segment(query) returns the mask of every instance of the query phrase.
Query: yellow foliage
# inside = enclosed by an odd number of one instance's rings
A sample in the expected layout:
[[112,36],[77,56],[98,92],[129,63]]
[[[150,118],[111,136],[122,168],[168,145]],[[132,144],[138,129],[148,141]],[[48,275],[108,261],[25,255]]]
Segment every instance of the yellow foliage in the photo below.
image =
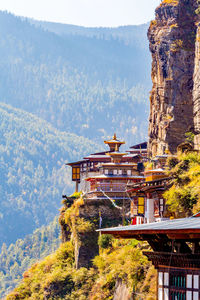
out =
[[179,2],[179,0],[163,0],[161,4],[161,5],[165,4],[169,4],[175,6],[177,6]]
[[[150,295],[151,288],[153,289],[152,295],[155,295],[156,286],[150,287],[150,282],[152,279],[151,286],[153,282],[152,277],[153,276],[155,282],[155,276],[156,272],[147,259],[142,253],[140,244],[132,240],[128,241],[122,240],[114,240],[112,249],[106,249],[102,251],[100,256],[97,256],[94,260],[94,264],[98,269],[100,276],[93,289],[98,290],[99,288],[99,296],[103,290],[103,293],[100,299],[109,299],[113,292],[112,288],[115,284],[117,279],[121,279],[130,289],[130,293],[133,288],[135,292],[143,294],[144,298],[142,299],[147,299],[147,294]],[[151,274],[147,275],[151,267]],[[154,271],[154,276],[153,273],[153,269]]]
[[70,242],[64,244],[53,254],[49,256],[39,263],[34,265],[31,269],[27,271],[27,275],[20,286],[13,291],[7,298],[7,300],[28,299],[43,299],[47,292],[51,291],[49,298],[51,300],[56,299],[77,300],[75,299],[90,300],[100,299],[104,300],[113,299],[116,282],[120,279],[125,283],[131,294],[132,290],[141,295],[141,299],[150,300],[156,292],[155,282],[156,282],[155,270],[145,256],[141,252],[148,247],[145,243],[141,244],[134,240],[113,240],[111,248],[103,250],[100,255],[94,259],[94,266],[89,269],[83,268],[76,270],[73,266],[73,256],[74,250]]
[[182,48],[183,46],[183,41],[179,39],[175,40],[171,45],[171,51],[175,52]]
[[157,25],[157,21],[156,20],[152,20],[150,23],[150,28],[151,28]]
[[41,262],[34,265],[24,275],[23,283],[11,293],[6,300],[29,299],[44,299],[44,296],[50,300],[57,299],[74,300],[78,299],[83,300],[96,300],[100,299],[104,300],[113,299],[116,283],[120,280],[126,285],[131,294],[134,288],[135,293],[142,295],[142,299],[152,299],[156,292],[155,281],[155,271],[148,259],[142,254],[142,250],[150,249],[147,243],[140,243],[135,240],[121,240],[111,239],[106,249],[101,249],[100,254],[93,261],[93,265],[90,269],[83,268],[77,269],[77,255],[80,245],[84,241],[80,237],[86,239],[88,233],[94,232],[94,224],[91,222],[79,216],[79,210],[84,202],[80,196],[70,208],[66,208],[62,213],[63,221],[67,223],[72,233],[72,238],[69,242],[62,244],[58,250],[53,254],[47,257]]
[[53,254],[47,257],[41,262],[32,266],[26,273],[23,280],[22,284],[18,287],[10,294],[6,298],[7,300],[28,299],[44,299],[44,290],[52,284],[52,283],[61,282],[67,279],[71,273],[71,269],[74,261],[73,248],[71,243],[68,242],[61,245],[59,249]]
[[175,217],[179,217],[188,216],[192,214],[197,212],[200,208],[200,154],[193,152],[188,153],[180,155],[178,158],[178,163],[169,171],[169,175],[173,177],[172,184],[170,189],[164,193],[164,196],[167,200],[167,204],[170,211],[174,213]]
[[178,24],[176,22],[175,24],[171,24],[170,26],[171,30],[173,28],[178,28]]

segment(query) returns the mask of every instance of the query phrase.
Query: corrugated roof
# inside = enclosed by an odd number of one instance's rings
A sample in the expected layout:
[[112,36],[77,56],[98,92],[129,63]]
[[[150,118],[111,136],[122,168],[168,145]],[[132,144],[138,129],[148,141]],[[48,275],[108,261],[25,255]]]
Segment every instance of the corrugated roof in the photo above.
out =
[[189,230],[187,229],[196,230],[194,231],[199,230],[200,233],[200,217],[192,217],[188,218],[184,218],[157,222],[147,224],[137,225],[122,226],[111,228],[102,229],[101,231],[106,233],[107,232],[111,233],[111,234],[117,231],[118,232],[124,232],[122,231],[131,232],[139,232],[139,230],[142,235],[143,232],[152,231],[156,231],[160,232],[161,231],[182,230]]

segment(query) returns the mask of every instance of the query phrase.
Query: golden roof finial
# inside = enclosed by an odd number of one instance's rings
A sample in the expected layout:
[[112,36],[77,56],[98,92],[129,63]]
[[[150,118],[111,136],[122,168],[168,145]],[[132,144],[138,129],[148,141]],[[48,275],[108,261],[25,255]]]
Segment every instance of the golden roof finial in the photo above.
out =
[[113,140],[114,140],[118,139],[116,137],[116,133],[114,133]]

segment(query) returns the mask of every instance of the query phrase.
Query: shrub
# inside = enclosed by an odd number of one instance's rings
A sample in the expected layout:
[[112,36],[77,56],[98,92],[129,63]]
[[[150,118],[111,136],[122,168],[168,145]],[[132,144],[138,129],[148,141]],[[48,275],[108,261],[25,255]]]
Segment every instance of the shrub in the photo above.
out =
[[99,235],[98,242],[99,247],[105,249],[109,248],[112,244],[112,236],[110,235]]

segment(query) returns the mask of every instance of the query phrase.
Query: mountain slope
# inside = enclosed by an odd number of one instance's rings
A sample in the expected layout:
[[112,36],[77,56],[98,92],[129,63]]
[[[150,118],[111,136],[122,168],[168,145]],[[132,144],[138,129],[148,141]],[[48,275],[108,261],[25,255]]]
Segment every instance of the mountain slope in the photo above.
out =
[[22,276],[26,269],[30,267],[34,263],[55,251],[59,247],[60,241],[59,237],[60,231],[60,227],[58,223],[58,217],[55,217],[54,221],[53,221],[47,226],[42,226],[41,228],[37,229],[30,235],[26,236],[23,240],[19,239],[13,244],[12,244],[7,248],[5,244],[3,244],[0,254],[0,298],[13,289],[15,285],[20,283]]
[[[99,39],[98,30],[91,38],[86,35],[69,34],[61,36],[30,24],[28,20],[23,20],[10,14],[0,12],[0,97],[1,101],[35,114],[51,123],[56,128],[94,139],[98,142],[117,129],[119,135],[123,136],[130,144],[142,140],[146,137],[148,112],[148,93],[150,89],[150,56],[148,50],[146,35],[146,27],[141,27],[141,32],[134,35],[132,27],[129,31],[119,33],[106,35]],[[125,37],[119,38],[123,33]],[[135,43],[135,35],[138,37]],[[122,39],[128,39],[127,43]]]
[[134,45],[141,48],[146,49],[148,48],[147,37],[147,31],[150,23],[139,25],[133,25],[114,27],[87,27],[58,23],[54,22],[40,21],[32,19],[27,19],[31,24],[49,31],[62,36],[71,35],[75,35],[87,37],[96,37],[99,39],[104,39],[108,40],[112,39],[118,39],[122,41],[126,44]]
[[91,153],[94,149],[98,149],[95,144],[84,138],[71,134],[58,131],[45,121],[21,110],[15,109],[10,106],[0,103],[0,138],[1,142],[0,149],[1,164],[0,175],[1,180],[0,187],[0,242],[8,244],[30,233],[36,228],[46,223],[51,221],[58,211],[63,193],[71,194],[72,188],[70,170],[66,168],[65,162],[80,158],[85,154]]

